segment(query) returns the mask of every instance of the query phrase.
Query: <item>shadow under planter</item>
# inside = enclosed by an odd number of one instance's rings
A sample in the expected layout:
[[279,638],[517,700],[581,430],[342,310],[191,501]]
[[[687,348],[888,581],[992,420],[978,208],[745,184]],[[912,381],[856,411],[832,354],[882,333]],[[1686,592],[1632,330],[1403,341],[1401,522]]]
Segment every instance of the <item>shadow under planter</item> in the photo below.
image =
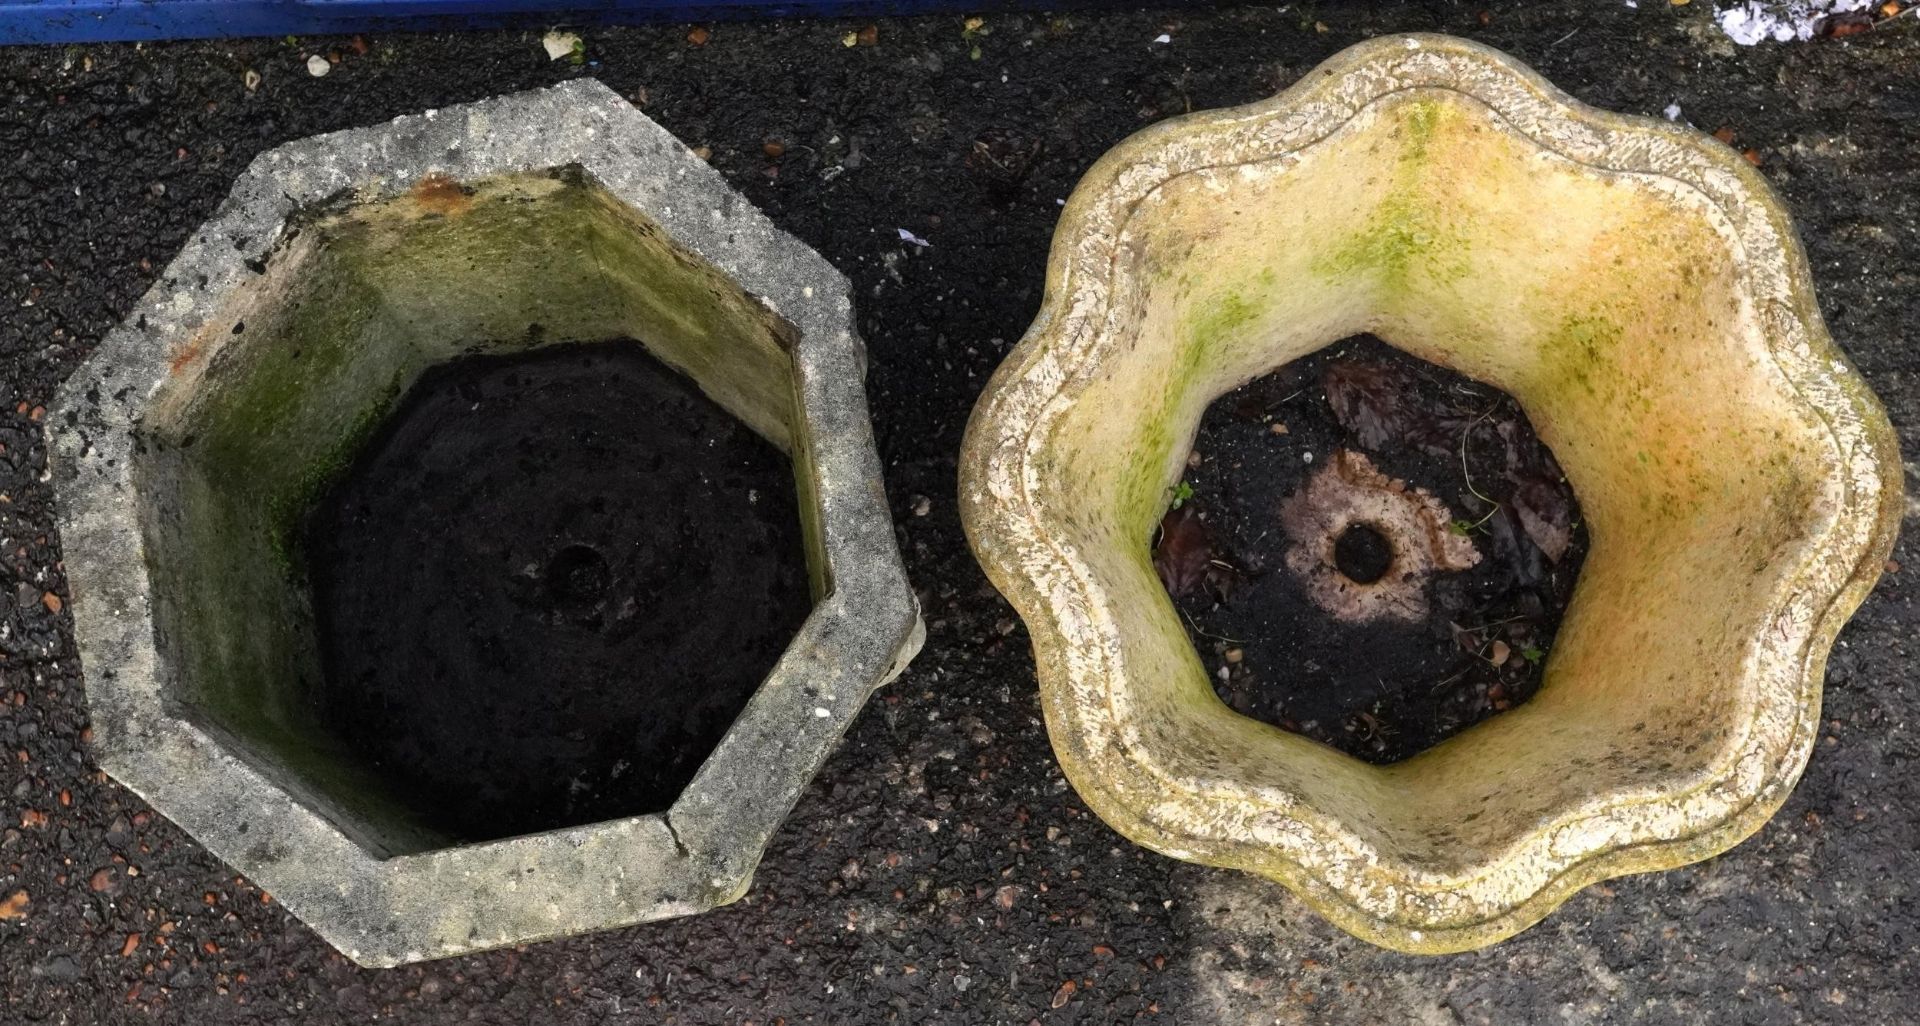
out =
[[864,359],[843,277],[733,194],[711,168],[603,86],[588,79],[288,145],[261,156],[136,311],[68,385],[52,419],[65,552],[101,764],[363,965],[385,965],[702,911],[739,897],[771,835],[872,690],[901,671],[923,636],[895,545],[863,400]]
[[[1759,829],[1800,775],[1816,732],[1824,657],[1836,633],[1876,580],[1898,525],[1900,477],[1893,435],[1875,398],[1827,339],[1786,211],[1736,153],[1683,127],[1586,109],[1498,52],[1442,36],[1395,36],[1348,49],[1273,101],[1173,120],[1121,144],[1077,188],[1054,239],[1045,305],[1026,338],[998,371],[971,420],[961,466],[964,523],[980,560],[1032,630],[1048,731],[1070,781],[1107,823],[1172,857],[1253,871],[1284,883],[1340,926],[1375,943],[1418,953],[1471,949],[1517,933],[1591,881],[1705,859]],[[1182,474],[1201,415],[1214,398],[1333,342],[1363,333],[1513,395],[1578,492],[1592,543],[1535,697],[1402,762],[1378,767],[1234,712],[1220,701],[1151,562],[1148,543]]]

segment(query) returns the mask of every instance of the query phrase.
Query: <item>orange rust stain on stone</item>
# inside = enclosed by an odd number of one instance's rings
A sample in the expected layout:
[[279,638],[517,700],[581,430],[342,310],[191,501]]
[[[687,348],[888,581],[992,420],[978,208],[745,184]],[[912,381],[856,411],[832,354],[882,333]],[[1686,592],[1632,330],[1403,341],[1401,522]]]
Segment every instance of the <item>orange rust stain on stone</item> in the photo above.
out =
[[169,368],[170,375],[178,375],[198,358],[204,350],[204,342],[201,337],[197,336],[181,345],[170,361]]
[[433,173],[422,177],[411,190],[411,196],[423,210],[449,217],[458,216],[468,211],[474,204],[470,192],[458,182],[445,174]]

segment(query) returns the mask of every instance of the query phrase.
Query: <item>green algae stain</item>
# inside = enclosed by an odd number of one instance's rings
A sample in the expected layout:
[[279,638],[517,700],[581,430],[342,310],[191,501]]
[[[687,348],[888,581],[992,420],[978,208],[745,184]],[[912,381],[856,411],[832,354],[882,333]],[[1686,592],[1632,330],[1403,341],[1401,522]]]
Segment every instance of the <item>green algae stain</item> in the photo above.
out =
[[1587,314],[1567,316],[1547,338],[1544,349],[1565,382],[1597,397],[1601,384],[1607,381],[1611,355],[1619,346],[1623,332],[1619,324],[1604,316]]
[[[1222,346],[1239,340],[1245,332],[1268,308],[1268,299],[1276,290],[1279,283],[1277,274],[1270,266],[1261,269],[1240,285],[1224,289],[1212,298],[1199,297],[1188,291],[1188,305],[1196,311],[1185,320],[1177,335],[1178,343],[1183,346],[1177,371],[1169,379],[1183,379],[1205,362],[1219,357]],[[1170,380],[1169,384],[1184,384],[1184,380]]]
[[1440,283],[1455,283],[1471,270],[1465,255],[1469,243],[1446,223],[1429,203],[1407,192],[1397,192],[1378,207],[1364,229],[1312,263],[1314,274],[1327,279],[1340,279],[1376,272],[1391,294],[1403,294],[1417,271]]
[[1438,101],[1420,100],[1408,104],[1401,115],[1402,150],[1389,195],[1374,209],[1361,230],[1312,261],[1312,272],[1325,279],[1343,279],[1370,273],[1377,274],[1389,294],[1404,294],[1416,272],[1439,284],[1452,284],[1465,277],[1470,269],[1468,239],[1450,224],[1422,186],[1433,141],[1449,113]]
[[1256,272],[1239,287],[1228,287],[1211,296],[1195,296],[1186,301],[1192,311],[1177,328],[1169,344],[1176,347],[1160,377],[1158,392],[1144,396],[1130,448],[1131,471],[1119,487],[1117,498],[1124,522],[1133,524],[1155,523],[1170,501],[1165,482],[1161,480],[1176,441],[1172,421],[1183,401],[1190,395],[1203,370],[1229,358],[1230,349],[1244,340],[1270,308],[1267,298],[1278,286],[1278,276],[1270,267]]
[[288,580],[305,580],[305,555],[298,535],[306,513],[316,505],[322,494],[344,476],[354,459],[398,403],[415,369],[407,366],[372,402],[355,411],[344,427],[324,442],[318,452],[299,466],[297,476],[265,499],[267,539],[277,567]]
[[1133,451],[1136,455],[1129,474],[1120,487],[1118,499],[1123,523],[1134,525],[1151,524],[1157,520],[1168,500],[1160,480],[1168,454],[1173,444],[1169,412],[1163,408],[1144,421],[1134,443]]
[[1184,332],[1182,362],[1184,368],[1198,363],[1202,355],[1215,349],[1220,342],[1230,339],[1255,320],[1259,313],[1258,307],[1238,291],[1228,293],[1204,309],[1187,324]]
[[1423,160],[1427,155],[1430,144],[1443,118],[1444,111],[1441,104],[1435,100],[1422,99],[1409,103],[1404,114],[1405,136],[1407,147],[1402,159],[1409,162]]

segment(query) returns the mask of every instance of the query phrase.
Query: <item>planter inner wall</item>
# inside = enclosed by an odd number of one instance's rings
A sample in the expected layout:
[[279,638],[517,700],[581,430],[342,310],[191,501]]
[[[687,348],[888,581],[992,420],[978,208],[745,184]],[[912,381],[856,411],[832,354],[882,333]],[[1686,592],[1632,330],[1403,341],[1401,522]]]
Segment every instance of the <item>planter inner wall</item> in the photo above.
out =
[[430,177],[405,195],[314,210],[296,222],[254,284],[174,359],[173,374],[143,427],[147,551],[153,563],[155,633],[179,669],[172,696],[193,719],[237,742],[258,766],[376,854],[390,857],[462,841],[428,828],[397,798],[391,784],[353,755],[316,717],[320,662],[299,534],[302,517],[425,368],[472,353],[509,354],[557,344],[632,337],[792,459],[815,598],[826,592],[810,462],[792,445],[798,414],[789,325],[573,167],[462,184]]
[[[1088,566],[1111,607],[1086,611],[1094,622],[1151,622],[1153,630],[1119,638],[1129,672],[1112,675],[1114,716],[1144,736],[1136,751],[1178,751],[1180,764],[1152,767],[1205,793],[1213,781],[1298,796],[1392,856],[1439,874],[1484,862],[1583,801],[1694,765],[1704,774],[1737,748],[1757,705],[1741,671],[1791,560],[1780,555],[1818,529],[1816,487],[1798,468],[1818,463],[1822,425],[1790,396],[1734,277],[1732,229],[1706,200],[1670,179],[1596,171],[1515,140],[1480,101],[1451,90],[1409,89],[1373,103],[1318,143],[1270,163],[1215,168],[1176,177],[1150,194],[1123,223],[1109,322],[1113,356],[1034,453],[1048,528]],[[1593,545],[1536,698],[1403,763],[1377,768],[1233,713],[1218,701],[1149,560],[1148,543],[1208,402],[1242,383],[1337,340],[1363,332],[1515,395],[1582,499]],[[1726,566],[1751,567],[1754,587],[1728,588]],[[1110,802],[1100,811],[1130,833],[1129,810]]]

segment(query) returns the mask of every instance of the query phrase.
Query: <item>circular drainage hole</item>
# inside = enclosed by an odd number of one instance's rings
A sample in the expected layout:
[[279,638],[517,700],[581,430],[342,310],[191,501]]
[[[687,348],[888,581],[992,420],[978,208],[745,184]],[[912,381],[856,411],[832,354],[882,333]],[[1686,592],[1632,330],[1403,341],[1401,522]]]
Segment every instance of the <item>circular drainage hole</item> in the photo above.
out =
[[612,577],[606,558],[591,546],[575,544],[560,549],[549,561],[545,576],[548,591],[554,603],[560,606],[587,606],[599,601],[607,592]]
[[1337,569],[1348,578],[1358,584],[1371,584],[1381,579],[1392,567],[1394,556],[1392,545],[1378,529],[1369,524],[1357,523],[1347,527],[1335,541],[1334,562]]

